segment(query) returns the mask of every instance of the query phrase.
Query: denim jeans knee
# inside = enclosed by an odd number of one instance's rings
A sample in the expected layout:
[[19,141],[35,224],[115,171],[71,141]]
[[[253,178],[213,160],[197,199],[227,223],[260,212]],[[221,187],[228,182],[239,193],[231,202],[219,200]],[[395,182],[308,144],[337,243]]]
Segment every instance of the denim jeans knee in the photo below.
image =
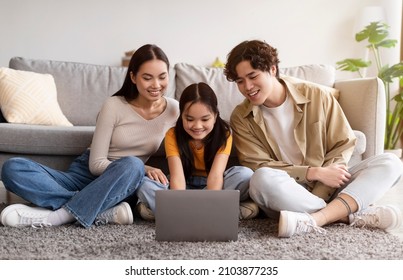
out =
[[145,175],[145,169],[144,164],[138,157],[126,157],[113,161],[101,175],[74,196],[65,206],[76,218],[83,226],[88,227],[93,223],[98,214],[114,206],[122,201],[126,198],[135,193],[138,188],[142,183]]

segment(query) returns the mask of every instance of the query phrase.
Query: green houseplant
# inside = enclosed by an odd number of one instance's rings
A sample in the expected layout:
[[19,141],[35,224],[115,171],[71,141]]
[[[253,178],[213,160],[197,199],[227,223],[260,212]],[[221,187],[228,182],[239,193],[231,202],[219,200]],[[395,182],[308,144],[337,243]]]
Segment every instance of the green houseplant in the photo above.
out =
[[[380,22],[372,22],[361,31],[356,34],[355,38],[357,42],[366,41],[368,42],[367,48],[372,52],[376,65],[377,75],[383,82],[385,87],[386,101],[386,125],[384,149],[390,150],[395,149],[403,132],[403,127],[401,120],[403,117],[403,63],[402,61],[391,66],[387,65],[383,65],[380,53],[381,48],[392,48],[397,44],[397,40],[389,39],[389,27],[387,24]],[[360,59],[346,59],[336,63],[338,70],[356,72],[362,77],[363,77],[361,70],[370,66],[373,62]],[[391,84],[395,81],[399,81],[399,91],[395,94],[391,92]]]

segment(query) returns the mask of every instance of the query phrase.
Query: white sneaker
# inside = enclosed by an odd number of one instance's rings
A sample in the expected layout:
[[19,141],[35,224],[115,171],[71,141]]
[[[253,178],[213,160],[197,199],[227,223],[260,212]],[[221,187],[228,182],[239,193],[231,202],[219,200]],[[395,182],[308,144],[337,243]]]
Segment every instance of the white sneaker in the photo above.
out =
[[136,208],[138,212],[142,219],[149,221],[153,221],[155,220],[155,216],[151,209],[144,204],[143,202],[139,202],[136,206]]
[[96,217],[95,224],[96,225],[114,224],[125,225],[133,224],[133,215],[130,206],[127,202],[123,202],[101,213]]
[[317,232],[322,234],[326,234],[326,231],[322,228],[316,225],[316,223],[312,216],[306,213],[302,213],[287,211],[280,211],[279,229],[278,236],[281,237],[289,237],[295,234],[302,234],[312,232]]
[[401,210],[397,207],[392,205],[387,205],[383,206],[371,206],[359,212],[354,213],[349,216],[350,226],[366,227],[370,227],[377,228],[385,230],[391,230],[400,227],[402,220],[402,214]]
[[250,200],[246,200],[248,201],[242,201],[240,204],[240,219],[252,219],[256,217],[259,213],[259,209],[257,205],[254,201]]
[[47,222],[47,218],[52,211],[44,208],[36,207],[32,207],[22,204],[14,204],[5,208],[1,213],[1,222],[4,226],[19,227],[29,226],[36,227],[44,227],[51,226],[51,224]]

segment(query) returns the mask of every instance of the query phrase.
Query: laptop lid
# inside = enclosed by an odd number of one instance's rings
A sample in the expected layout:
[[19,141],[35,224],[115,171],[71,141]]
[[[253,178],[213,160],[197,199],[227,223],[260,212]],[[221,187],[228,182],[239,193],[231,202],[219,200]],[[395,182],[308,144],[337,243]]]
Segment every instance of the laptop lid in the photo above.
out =
[[240,194],[238,190],[160,190],[156,192],[156,210],[155,214],[156,234],[156,240],[163,241],[236,241],[238,237],[239,213],[239,202]]

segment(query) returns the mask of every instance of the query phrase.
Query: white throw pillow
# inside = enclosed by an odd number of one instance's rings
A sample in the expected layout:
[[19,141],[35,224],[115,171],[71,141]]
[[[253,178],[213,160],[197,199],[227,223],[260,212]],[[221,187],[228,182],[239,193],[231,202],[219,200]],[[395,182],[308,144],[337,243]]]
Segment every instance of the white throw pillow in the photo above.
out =
[[57,100],[57,91],[53,76],[49,74],[41,74],[27,71],[15,70],[4,67],[0,69],[0,108],[5,119],[10,123],[65,126],[73,126],[63,114]]

